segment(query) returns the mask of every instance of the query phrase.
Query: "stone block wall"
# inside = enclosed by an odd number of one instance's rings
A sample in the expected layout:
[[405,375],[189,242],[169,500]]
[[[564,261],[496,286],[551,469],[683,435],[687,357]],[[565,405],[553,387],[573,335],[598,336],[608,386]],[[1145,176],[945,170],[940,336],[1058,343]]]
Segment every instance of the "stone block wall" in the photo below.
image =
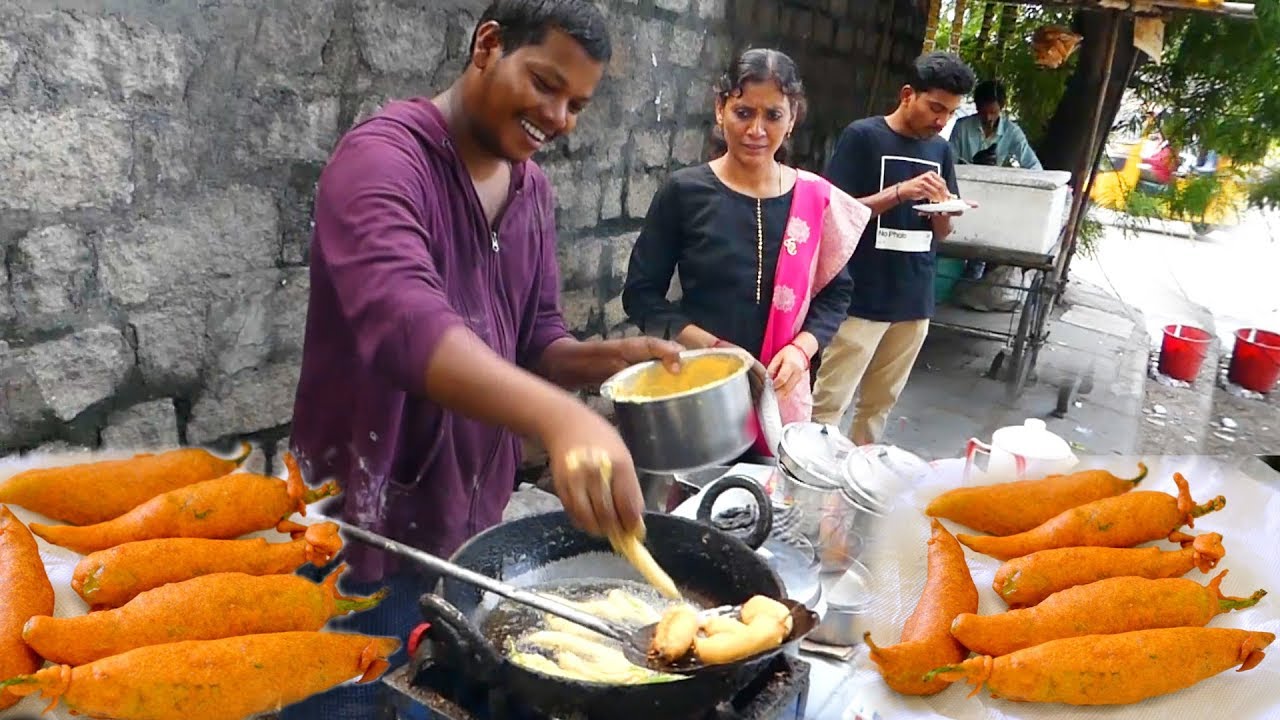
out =
[[[327,154],[342,132],[390,98],[433,93],[459,73],[471,30],[486,0],[226,0],[138,2],[134,0],[29,0],[0,3],[0,455],[34,447],[202,443],[248,435],[270,443],[287,435],[306,310],[311,196]],[[607,0],[616,49],[606,80],[575,134],[539,157],[558,190],[565,314],[581,338],[628,332],[619,296],[631,244],[654,191],[670,170],[701,161],[711,120],[710,84],[734,51],[748,45],[776,45],[797,57],[811,92],[811,118],[795,140],[799,164],[818,169],[840,127],[859,115],[887,110],[923,35],[923,14],[912,0]]]

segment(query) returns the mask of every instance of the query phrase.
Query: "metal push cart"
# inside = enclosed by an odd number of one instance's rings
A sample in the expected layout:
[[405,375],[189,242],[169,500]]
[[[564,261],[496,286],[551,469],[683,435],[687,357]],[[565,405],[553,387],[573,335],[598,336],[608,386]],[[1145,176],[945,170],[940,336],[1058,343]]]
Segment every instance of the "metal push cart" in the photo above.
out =
[[[1011,266],[1023,270],[1021,285],[994,283],[989,285],[1018,291],[1021,300],[1020,306],[1009,318],[1008,329],[1003,331],[987,327],[935,319],[933,325],[976,337],[1004,342],[1004,346],[996,353],[986,374],[988,378],[1004,381],[1010,398],[1020,395],[1034,372],[1040,350],[1049,335],[1047,324],[1064,285],[1060,271],[1063,265],[1059,260],[1069,235],[1065,225],[1055,246],[1045,254],[990,247],[974,243],[943,242],[937,252],[939,256],[963,260],[978,260],[997,265]],[[1064,403],[1068,405],[1074,386],[1066,389],[1066,398],[1060,398],[1059,409],[1065,412]]]

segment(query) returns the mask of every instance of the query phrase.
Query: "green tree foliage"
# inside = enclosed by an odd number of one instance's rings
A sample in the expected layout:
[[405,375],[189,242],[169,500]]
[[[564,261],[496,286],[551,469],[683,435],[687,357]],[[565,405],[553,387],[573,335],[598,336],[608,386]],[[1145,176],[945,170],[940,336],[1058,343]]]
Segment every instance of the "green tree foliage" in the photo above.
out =
[[[1252,205],[1280,206],[1280,176],[1275,168],[1265,172],[1257,169],[1280,139],[1280,0],[1255,0],[1256,22],[1182,11],[1171,16],[1166,29],[1162,63],[1140,62],[1130,89],[1148,108],[1160,111],[1160,132],[1176,148],[1207,148],[1231,159],[1238,179],[1245,180]],[[990,11],[981,1],[967,7],[959,50],[981,78],[1001,78],[1010,91],[1009,109],[1036,147],[1045,141],[1046,126],[1061,102],[1093,102],[1089,99],[1063,97],[1080,50],[1059,69],[1037,67],[1031,47],[1032,34],[1043,25],[1072,26],[1072,10],[1031,5],[994,5]],[[1159,202],[1179,215],[1198,216],[1221,187],[1220,178],[1197,178],[1176,188],[1170,187]],[[937,38],[940,49],[949,47],[954,0],[945,1]]]
[[1270,168],[1260,175],[1250,188],[1250,201],[1253,205],[1273,210],[1280,209],[1280,168]]
[[1138,69],[1133,88],[1147,105],[1164,110],[1159,129],[1175,147],[1202,146],[1231,158],[1236,165],[1247,166],[1261,162],[1280,135],[1280,0],[1256,0],[1257,20],[1252,22],[1187,12],[1174,17],[1166,28],[1166,48],[1161,64],[1147,63]]
[[[958,53],[971,65],[979,79],[1000,79],[1009,91],[1008,112],[1016,118],[1034,147],[1042,141],[1049,121],[1063,97],[1067,81],[1075,70],[1076,53],[1058,69],[1048,69],[1037,66],[1031,44],[1034,31],[1045,25],[1071,26],[1071,11],[1041,6],[994,5],[989,12],[983,3],[975,2],[967,10]],[[954,1],[943,6],[944,21],[939,24],[938,48],[951,47],[951,22],[944,20],[954,14]],[[985,37],[982,33],[984,11],[992,13],[989,31]]]

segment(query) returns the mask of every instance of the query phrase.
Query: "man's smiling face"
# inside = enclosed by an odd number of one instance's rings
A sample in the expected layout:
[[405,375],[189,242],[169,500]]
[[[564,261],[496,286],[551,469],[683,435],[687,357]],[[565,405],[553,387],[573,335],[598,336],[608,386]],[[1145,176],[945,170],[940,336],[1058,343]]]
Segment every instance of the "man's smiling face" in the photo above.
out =
[[604,72],[604,64],[596,60],[570,35],[554,28],[548,31],[541,43],[526,45],[508,54],[502,50],[499,27],[493,24],[480,27],[477,34],[472,60],[480,72],[480,102],[472,121],[479,140],[494,154],[514,162],[526,160],[549,142],[572,131],[576,125],[578,114],[586,108]]

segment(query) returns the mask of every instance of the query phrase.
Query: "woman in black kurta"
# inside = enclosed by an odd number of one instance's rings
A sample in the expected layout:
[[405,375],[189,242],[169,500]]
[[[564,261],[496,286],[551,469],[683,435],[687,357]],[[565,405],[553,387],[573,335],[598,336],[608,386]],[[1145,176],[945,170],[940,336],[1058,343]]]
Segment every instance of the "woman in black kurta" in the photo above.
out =
[[[783,145],[803,113],[803,91],[793,62],[779,51],[755,49],[744,53],[716,85],[716,114],[726,151],[712,162],[674,172],[653,198],[641,233],[633,249],[622,299],[629,318],[645,333],[675,340],[690,348],[730,345],[740,347],[765,363],[778,391],[784,422],[808,420],[811,407],[808,378],[809,362],[845,320],[853,286],[845,265],[870,217],[870,210],[817,176],[782,165]],[[677,273],[683,295],[676,301],[667,300],[672,278]],[[782,261],[787,262],[785,274],[778,271]]]
[[[757,256],[756,199],[736,191],[721,182],[708,163],[675,171],[655,196],[631,256],[623,297],[626,313],[644,333],[674,340],[690,324],[700,327],[726,343],[739,346],[759,358],[771,301],[775,270],[794,190],[762,199],[763,233],[762,264]],[[853,286],[847,271],[840,273],[814,297],[802,329],[813,335],[821,348],[827,344],[846,317]],[[673,274],[677,269],[682,297],[674,303],[666,299]]]

